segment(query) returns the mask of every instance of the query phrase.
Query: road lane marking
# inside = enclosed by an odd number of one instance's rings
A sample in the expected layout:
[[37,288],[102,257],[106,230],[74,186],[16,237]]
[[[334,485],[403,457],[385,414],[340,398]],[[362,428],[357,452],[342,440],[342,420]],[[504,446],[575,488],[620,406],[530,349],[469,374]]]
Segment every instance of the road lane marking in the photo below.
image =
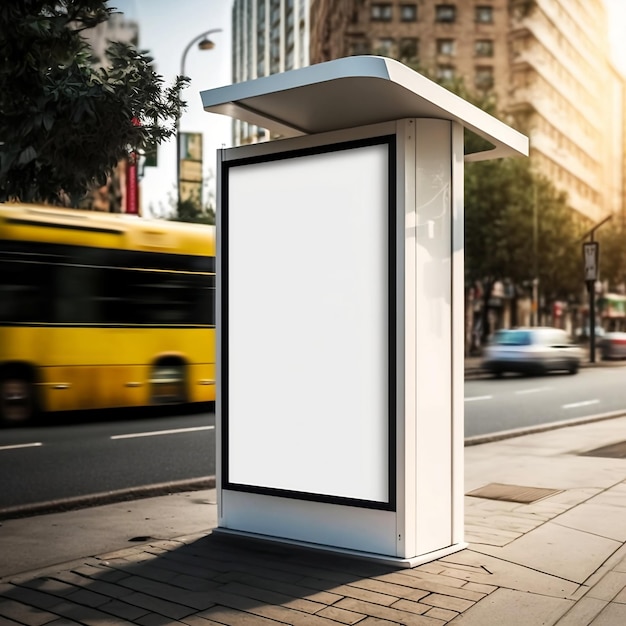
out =
[[215,426],[202,426],[200,427],[194,427],[174,429],[155,431],[135,433],[116,435],[110,437],[111,440],[125,439],[143,437],[155,436],[191,432],[195,432],[205,430],[210,430],[215,428]]
[[482,396],[468,397],[464,398],[465,402],[477,401],[484,400],[488,400],[493,399],[493,395],[484,395],[486,396]]
[[582,401],[580,402],[562,405],[562,407],[560,408],[567,409],[576,408],[600,403],[599,399],[595,399],[593,400]]
[[536,393],[544,391],[548,391],[552,388],[548,387],[544,387],[542,388],[534,388],[523,390],[515,391],[514,393],[518,395]]
[[32,442],[34,443],[18,444],[8,445],[4,446],[0,446],[0,450],[6,450],[24,448],[35,447],[39,447],[43,445],[41,442]]

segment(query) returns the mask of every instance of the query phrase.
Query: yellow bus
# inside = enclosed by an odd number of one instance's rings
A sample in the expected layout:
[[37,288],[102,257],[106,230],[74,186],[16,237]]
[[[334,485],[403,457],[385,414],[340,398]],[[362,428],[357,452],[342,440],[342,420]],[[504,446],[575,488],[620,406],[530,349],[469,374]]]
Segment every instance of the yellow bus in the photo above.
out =
[[147,406],[168,403],[212,402],[215,398],[215,232],[212,226],[182,223],[123,215],[21,204],[0,204],[0,421],[10,424],[25,421],[36,415],[57,411]]

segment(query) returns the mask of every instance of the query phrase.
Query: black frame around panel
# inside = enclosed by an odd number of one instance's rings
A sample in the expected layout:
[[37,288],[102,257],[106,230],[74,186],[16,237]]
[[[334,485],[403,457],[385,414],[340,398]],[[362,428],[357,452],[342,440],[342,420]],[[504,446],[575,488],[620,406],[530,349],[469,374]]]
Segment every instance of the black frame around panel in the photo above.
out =
[[[221,202],[219,208],[219,254],[221,258],[218,280],[221,297],[219,338],[221,355],[221,373],[218,390],[221,406],[221,452],[222,488],[226,490],[261,494],[299,500],[311,501],[380,510],[395,511],[397,498],[396,489],[397,482],[396,469],[396,330],[397,308],[396,249],[396,135],[392,134],[318,146],[289,150],[279,153],[245,157],[221,162]],[[229,357],[228,346],[229,328],[228,321],[229,301],[228,287],[229,231],[228,226],[229,204],[229,172],[231,168],[246,165],[342,151],[375,145],[387,145],[388,151],[388,295],[388,502],[382,502],[329,495],[233,483],[229,482]]]

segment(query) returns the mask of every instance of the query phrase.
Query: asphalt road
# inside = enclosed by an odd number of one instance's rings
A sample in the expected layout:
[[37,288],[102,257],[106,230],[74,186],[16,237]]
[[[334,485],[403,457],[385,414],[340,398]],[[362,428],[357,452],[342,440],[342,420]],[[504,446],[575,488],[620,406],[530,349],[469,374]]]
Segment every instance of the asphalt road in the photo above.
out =
[[470,437],[500,432],[511,429],[536,426],[550,422],[563,421],[626,410],[626,367],[610,367],[582,368],[575,376],[559,373],[538,377],[508,376],[501,379],[485,378],[465,381],[465,436]]
[[88,423],[55,424],[48,426],[9,429],[0,431],[0,509],[91,495],[144,486],[206,477],[215,474],[215,417],[212,412],[193,415],[174,415],[152,418],[121,420],[117,419]]

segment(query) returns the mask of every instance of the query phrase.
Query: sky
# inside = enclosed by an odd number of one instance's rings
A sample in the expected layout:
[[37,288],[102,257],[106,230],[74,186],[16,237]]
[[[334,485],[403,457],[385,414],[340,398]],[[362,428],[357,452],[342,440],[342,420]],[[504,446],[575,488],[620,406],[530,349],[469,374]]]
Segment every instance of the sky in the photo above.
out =
[[614,57],[614,61],[619,70],[626,76],[626,0],[603,0],[607,9],[609,20],[609,39]]
[[[200,91],[231,84],[231,0],[109,0],[109,4],[139,23],[139,47],[154,57],[157,71],[169,85],[181,71],[181,60],[184,50],[189,43],[204,32],[213,29],[223,29],[209,36],[216,46],[211,51],[200,51],[195,44],[186,55],[184,73],[192,80],[182,96],[188,104],[180,123],[182,132],[203,132],[203,174],[206,179],[212,178],[204,193],[215,191],[216,149],[232,146],[230,117],[203,112]],[[176,196],[176,158],[175,141],[172,139],[159,147],[158,168],[146,167],[141,184],[142,211],[144,215],[161,215],[171,209],[170,199]],[[626,0],[604,0],[609,16],[609,37],[616,65],[626,77]]]

